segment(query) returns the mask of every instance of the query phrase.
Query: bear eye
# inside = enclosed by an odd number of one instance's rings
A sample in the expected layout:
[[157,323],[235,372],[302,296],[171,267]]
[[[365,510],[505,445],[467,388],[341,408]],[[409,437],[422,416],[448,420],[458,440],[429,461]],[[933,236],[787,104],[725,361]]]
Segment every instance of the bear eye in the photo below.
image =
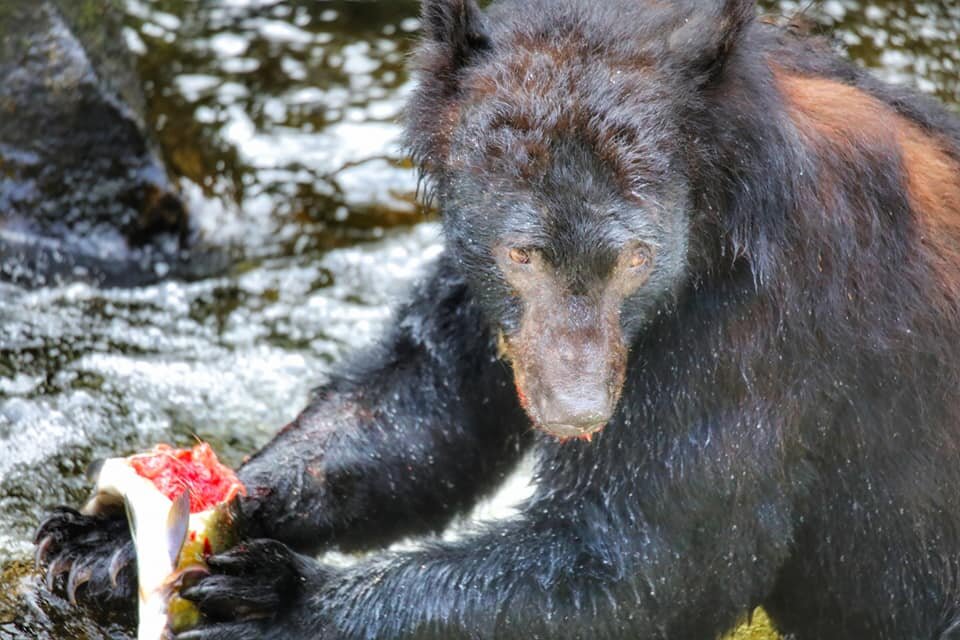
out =
[[637,270],[647,267],[651,259],[651,249],[644,245],[633,248],[629,256],[627,265],[630,269]]
[[521,248],[515,247],[509,250],[508,254],[511,261],[517,264],[525,265],[531,263],[531,258],[529,250]]

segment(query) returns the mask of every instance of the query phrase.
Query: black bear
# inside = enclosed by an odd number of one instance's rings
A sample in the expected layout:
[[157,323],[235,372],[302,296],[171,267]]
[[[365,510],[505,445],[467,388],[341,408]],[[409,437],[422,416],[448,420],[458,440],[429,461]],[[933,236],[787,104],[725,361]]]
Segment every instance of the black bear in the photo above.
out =
[[[446,249],[379,345],[355,357],[295,421],[239,470],[252,494],[239,507],[248,542],[210,561],[212,573],[184,591],[208,616],[203,626],[180,635],[181,640],[247,639],[552,638],[715,638],[762,604],[782,632],[803,639],[935,639],[960,633],[960,121],[931,101],[882,84],[812,40],[757,20],[753,1],[503,0],[482,12],[471,0],[425,0],[419,86],[407,112],[407,140],[443,212]],[[39,556],[53,585],[91,602],[130,597],[129,545],[122,520],[89,518],[62,507],[39,529]],[[325,565],[308,556],[324,548],[369,549],[408,535],[439,530],[486,492],[532,447],[537,453],[537,490],[518,516],[453,542],[433,542],[415,551],[382,553],[349,568]]]

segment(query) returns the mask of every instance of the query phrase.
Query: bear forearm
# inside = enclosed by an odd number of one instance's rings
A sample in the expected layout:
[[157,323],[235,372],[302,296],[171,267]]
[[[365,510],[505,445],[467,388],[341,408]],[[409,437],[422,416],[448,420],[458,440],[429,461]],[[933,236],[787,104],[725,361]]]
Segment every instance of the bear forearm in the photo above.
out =
[[333,544],[350,550],[386,544],[402,536],[439,529],[497,483],[517,461],[529,442],[529,423],[515,397],[509,371],[497,360],[493,339],[483,319],[470,302],[463,285],[441,261],[431,278],[414,292],[413,301],[400,311],[396,327],[385,341],[337,373],[302,414],[239,471],[252,495],[244,504],[252,535],[277,538],[301,550],[312,551]]
[[[552,444],[542,453],[540,475],[546,482],[519,519],[500,524],[458,542],[431,545],[420,551],[396,555],[351,569],[343,579],[327,586],[316,611],[335,629],[329,637],[394,639],[421,638],[519,639],[648,638],[684,639],[715,637],[719,631],[729,629],[769,591],[794,541],[795,500],[811,480],[792,443],[773,447],[781,456],[728,456],[733,441],[746,453],[754,440],[750,423],[731,416],[728,422],[715,424],[709,431],[725,434],[705,440],[692,436],[677,441],[671,455],[672,467],[653,464],[638,467],[630,477],[605,476],[603,484],[588,491],[563,483],[557,473],[582,454],[584,466],[597,468],[598,443]],[[762,409],[743,409],[746,414],[762,415]]]
[[[352,568],[329,587],[315,611],[329,637],[348,639],[406,640],[416,638],[496,640],[526,640],[537,637],[558,640],[592,637],[626,637],[622,632],[644,629],[638,620],[617,619],[617,602],[626,597],[636,600],[632,591],[637,586],[620,574],[620,568],[604,560],[573,529],[562,527],[541,528],[524,520],[462,543],[436,545],[422,551],[394,555]],[[605,633],[617,629],[621,634]]]
[[[453,516],[469,508],[484,491],[493,487],[511,468],[526,448],[521,435],[497,434],[489,440],[479,440],[452,417],[449,429],[402,430],[378,421],[359,417],[368,413],[351,405],[325,406],[331,413],[321,419],[305,414],[239,472],[251,495],[240,502],[249,537],[273,537],[307,553],[334,545],[349,551],[385,545],[404,536],[437,530],[446,525]],[[313,455],[303,456],[312,445],[316,449]]]
[[314,604],[315,610],[288,618],[318,617],[315,626],[326,631],[317,637],[390,640],[426,639],[517,640],[540,637],[561,640],[644,638],[684,639],[713,637],[717,629],[731,627],[745,604],[739,600],[755,597],[743,581],[745,570],[776,566],[780,557],[758,557],[758,541],[745,539],[736,529],[717,536],[712,545],[695,550],[682,544],[690,532],[675,537],[658,526],[639,525],[636,544],[629,544],[595,526],[578,526],[568,522],[538,523],[520,520],[461,543],[434,545],[422,551],[396,555],[350,569],[333,583],[315,591],[325,594]]

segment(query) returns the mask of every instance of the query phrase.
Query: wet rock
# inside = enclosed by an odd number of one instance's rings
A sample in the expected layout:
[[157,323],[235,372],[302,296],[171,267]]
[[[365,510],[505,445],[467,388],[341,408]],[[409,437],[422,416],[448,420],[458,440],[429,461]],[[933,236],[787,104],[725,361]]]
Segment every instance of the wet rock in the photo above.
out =
[[182,269],[191,237],[187,213],[154,148],[143,119],[144,107],[140,85],[133,68],[134,59],[122,36],[122,13],[114,0],[0,0],[0,278],[38,285],[61,279],[84,279],[112,285],[131,285],[150,281]]

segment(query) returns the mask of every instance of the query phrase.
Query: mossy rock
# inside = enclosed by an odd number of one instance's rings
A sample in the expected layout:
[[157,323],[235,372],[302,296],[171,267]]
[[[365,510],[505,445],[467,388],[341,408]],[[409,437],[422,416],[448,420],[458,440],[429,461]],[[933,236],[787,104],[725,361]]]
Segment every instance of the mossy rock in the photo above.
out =
[[780,637],[773,628],[772,624],[768,617],[761,608],[755,611],[749,624],[745,624],[723,640],[780,640]]
[[184,263],[191,239],[188,214],[158,154],[144,118],[144,101],[140,81],[122,33],[122,6],[115,0],[40,0],[36,2],[4,3],[0,21],[0,278],[34,284],[75,277],[116,285],[152,282]]

